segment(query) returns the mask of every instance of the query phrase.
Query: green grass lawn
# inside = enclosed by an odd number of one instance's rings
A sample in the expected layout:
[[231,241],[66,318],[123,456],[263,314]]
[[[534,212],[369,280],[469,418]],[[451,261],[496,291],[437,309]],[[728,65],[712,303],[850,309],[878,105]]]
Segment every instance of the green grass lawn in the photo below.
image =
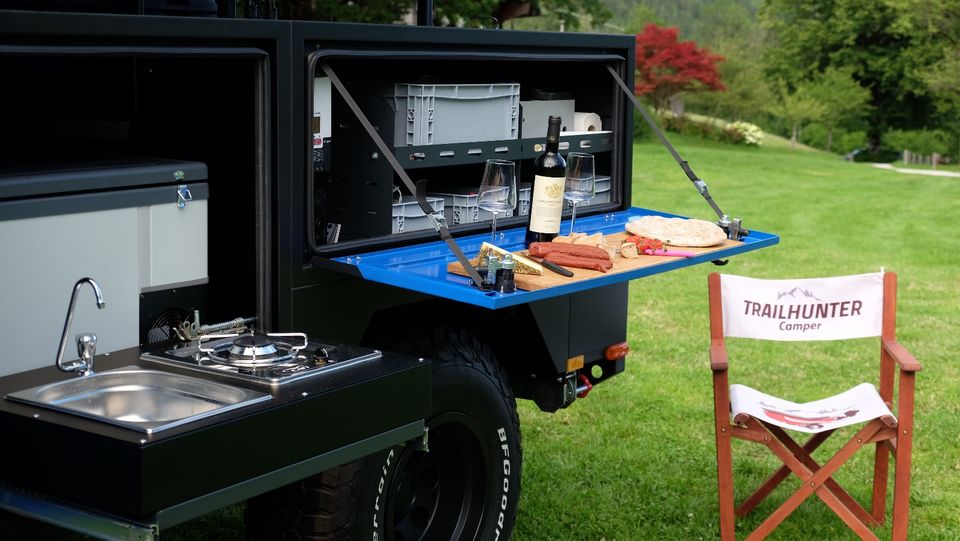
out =
[[[625,373],[596,388],[588,398],[555,415],[542,414],[530,403],[520,405],[525,456],[522,497],[515,540],[677,540],[718,538],[711,377],[707,359],[708,327],[706,275],[715,270],[758,277],[819,276],[877,271],[881,266],[899,274],[898,337],[925,366],[919,375],[910,536],[912,540],[960,539],[960,372],[957,367],[960,245],[957,216],[960,205],[960,179],[906,175],[842,161],[837,156],[775,148],[742,148],[670,136],[726,212],[743,217],[745,227],[782,235],[778,246],[733,258],[726,268],[705,265],[635,281],[630,286],[629,339],[632,350]],[[797,346],[772,343],[731,342],[731,378],[798,401],[812,400],[876,378],[878,345],[873,340]],[[636,145],[634,156],[633,204],[711,220],[716,218],[666,152],[652,141]],[[770,539],[799,540],[858,539],[816,498],[803,504]],[[740,499],[776,466],[765,448],[735,441],[735,488]],[[868,452],[840,472],[838,479],[863,501],[867,499]],[[737,524],[740,535],[760,523],[760,517],[749,517]],[[796,485],[792,481],[773,494],[784,498]],[[767,501],[756,513],[766,514],[780,503]]]

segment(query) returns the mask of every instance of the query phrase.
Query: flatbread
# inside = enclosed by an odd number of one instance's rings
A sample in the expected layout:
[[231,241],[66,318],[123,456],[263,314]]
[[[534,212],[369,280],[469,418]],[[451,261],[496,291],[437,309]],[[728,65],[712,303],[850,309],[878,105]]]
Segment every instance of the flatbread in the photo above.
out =
[[644,216],[626,223],[625,229],[632,234],[652,238],[673,246],[698,247],[714,246],[723,242],[727,238],[724,230],[714,223],[697,219],[669,218],[658,216]]

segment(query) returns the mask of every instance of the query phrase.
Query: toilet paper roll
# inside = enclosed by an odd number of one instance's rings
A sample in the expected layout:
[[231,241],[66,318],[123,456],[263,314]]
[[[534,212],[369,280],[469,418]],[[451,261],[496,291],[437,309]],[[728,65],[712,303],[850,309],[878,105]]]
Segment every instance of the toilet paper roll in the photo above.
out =
[[576,112],[574,115],[573,131],[581,132],[590,131],[602,131],[602,122],[600,117],[598,114],[589,112]]

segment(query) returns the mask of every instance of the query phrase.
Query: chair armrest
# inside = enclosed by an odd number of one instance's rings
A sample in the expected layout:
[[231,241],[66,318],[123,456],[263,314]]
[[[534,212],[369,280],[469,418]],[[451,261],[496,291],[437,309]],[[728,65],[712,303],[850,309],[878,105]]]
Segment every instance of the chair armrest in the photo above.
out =
[[728,360],[727,351],[723,342],[715,339],[711,344],[710,349],[710,353],[711,369],[714,371],[722,371],[728,369]]
[[895,340],[882,340],[882,348],[895,360],[901,371],[908,372],[918,372],[922,370],[921,365],[909,351]]

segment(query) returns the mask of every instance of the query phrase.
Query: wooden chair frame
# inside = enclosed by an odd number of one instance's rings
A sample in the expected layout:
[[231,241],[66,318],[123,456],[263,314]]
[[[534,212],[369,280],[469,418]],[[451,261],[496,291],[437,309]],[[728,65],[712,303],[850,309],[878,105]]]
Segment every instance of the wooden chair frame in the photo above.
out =
[[[897,419],[882,418],[869,421],[830,459],[821,466],[810,455],[833,431],[816,433],[803,445],[798,444],[781,428],[744,414],[731,421],[727,351],[722,317],[720,275],[714,272],[708,278],[711,328],[710,360],[713,377],[721,541],[736,541],[735,518],[747,515],[793,472],[804,483],[745,539],[751,541],[763,539],[805,500],[814,493],[863,540],[878,540],[869,527],[881,525],[885,520],[889,459],[892,454],[896,462],[894,483],[891,540],[906,541],[909,511],[910,473],[914,418],[915,373],[921,371],[921,365],[895,338],[896,314],[896,274],[886,272],[883,277],[883,306],[880,357],[879,395],[891,409],[895,386],[895,367],[899,373],[897,396]],[[734,496],[731,437],[760,443],[768,448],[785,463],[737,507]],[[833,473],[860,448],[870,444],[875,444],[873,493],[870,512],[865,509],[832,479]]]

